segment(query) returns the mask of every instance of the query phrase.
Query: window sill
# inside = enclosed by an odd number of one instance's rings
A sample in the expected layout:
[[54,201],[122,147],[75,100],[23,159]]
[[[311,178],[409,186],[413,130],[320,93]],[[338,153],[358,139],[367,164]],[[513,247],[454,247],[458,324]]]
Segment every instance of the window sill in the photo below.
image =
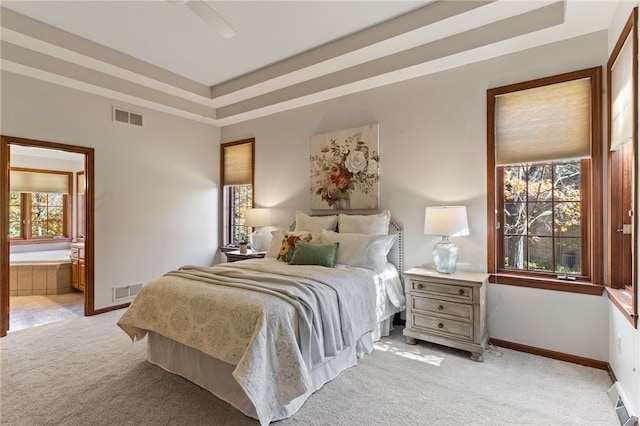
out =
[[518,286],[574,293],[601,296],[605,290],[604,286],[586,282],[561,280],[552,278],[528,277],[506,274],[497,274],[495,273],[490,275],[489,282],[497,284]]
[[607,292],[610,300],[632,325],[635,329],[637,326],[637,315],[634,314],[633,309],[633,300],[632,296],[629,291],[625,289],[607,288]]
[[68,242],[72,242],[72,238],[63,237],[65,238],[59,238],[37,239],[27,239],[29,240],[21,239],[10,239],[10,245],[23,245],[52,244]]

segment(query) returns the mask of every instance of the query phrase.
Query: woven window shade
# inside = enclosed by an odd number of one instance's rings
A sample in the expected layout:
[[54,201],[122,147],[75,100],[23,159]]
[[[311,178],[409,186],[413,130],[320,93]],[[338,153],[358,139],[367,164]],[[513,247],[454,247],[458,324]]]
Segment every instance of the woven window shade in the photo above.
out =
[[69,194],[69,174],[50,173],[12,170],[10,172],[10,192],[38,193],[56,193]]
[[591,130],[591,83],[589,78],[581,79],[513,92],[496,97],[496,165],[502,165],[542,162],[558,160],[589,158],[590,154]]
[[633,96],[633,85],[632,81],[633,73],[633,46],[632,33],[630,33],[621,49],[611,70],[611,94],[612,98],[611,113],[611,145],[610,149],[614,152],[632,139],[633,121],[633,108],[632,104]]
[[77,176],[77,193],[80,194],[85,194],[86,190],[85,174],[83,173],[78,173]]
[[224,148],[224,186],[247,185],[252,183],[252,143],[241,143],[243,144],[231,145]]

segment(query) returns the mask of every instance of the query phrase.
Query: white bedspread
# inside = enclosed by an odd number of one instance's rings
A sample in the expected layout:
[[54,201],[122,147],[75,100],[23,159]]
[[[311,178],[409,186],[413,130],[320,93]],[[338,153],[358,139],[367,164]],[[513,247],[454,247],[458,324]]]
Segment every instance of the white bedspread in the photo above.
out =
[[[136,297],[117,324],[136,341],[142,339],[148,331],[153,331],[236,366],[233,375],[254,405],[261,423],[268,424],[280,407],[311,389],[310,369],[347,345],[352,345],[364,334],[374,329],[376,322],[376,273],[370,270],[358,268],[328,268],[316,266],[293,266],[270,258],[217,265],[210,268],[191,268],[170,273],[146,285]],[[252,280],[259,284],[250,291],[245,290]]]

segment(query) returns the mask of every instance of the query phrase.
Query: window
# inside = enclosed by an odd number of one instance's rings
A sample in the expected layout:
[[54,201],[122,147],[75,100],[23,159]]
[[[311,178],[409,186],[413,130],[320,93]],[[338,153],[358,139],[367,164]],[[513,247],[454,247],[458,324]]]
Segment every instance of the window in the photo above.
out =
[[227,143],[221,145],[221,170],[223,218],[223,247],[236,246],[243,240],[248,240],[250,230],[244,223],[245,209],[253,207],[254,193],[254,138],[250,139]]
[[608,256],[607,281],[609,288],[608,294],[613,303],[636,328],[638,318],[637,257],[638,238],[637,233],[636,195],[638,184],[638,158],[637,147],[638,81],[637,56],[638,46],[637,21],[638,7],[632,11],[614,47],[607,64],[608,160]]
[[488,90],[487,95],[488,126],[487,139],[488,175],[488,267],[493,282],[576,292],[600,294],[603,288],[591,284],[602,284],[602,152],[601,129],[601,68],[584,70]]
[[9,209],[10,225],[10,238],[12,243],[25,242],[34,242],[52,239],[69,238],[69,222],[71,206],[69,191],[72,173],[53,171],[11,168],[10,181],[10,204]]

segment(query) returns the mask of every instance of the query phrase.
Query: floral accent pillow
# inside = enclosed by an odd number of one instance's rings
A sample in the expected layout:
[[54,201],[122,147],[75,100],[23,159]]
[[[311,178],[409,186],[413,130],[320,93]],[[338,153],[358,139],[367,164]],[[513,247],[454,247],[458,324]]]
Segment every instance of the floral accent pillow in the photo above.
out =
[[296,242],[299,240],[309,242],[313,239],[311,234],[303,235],[284,234],[278,255],[275,259],[283,261],[288,263],[291,259],[294,251]]

